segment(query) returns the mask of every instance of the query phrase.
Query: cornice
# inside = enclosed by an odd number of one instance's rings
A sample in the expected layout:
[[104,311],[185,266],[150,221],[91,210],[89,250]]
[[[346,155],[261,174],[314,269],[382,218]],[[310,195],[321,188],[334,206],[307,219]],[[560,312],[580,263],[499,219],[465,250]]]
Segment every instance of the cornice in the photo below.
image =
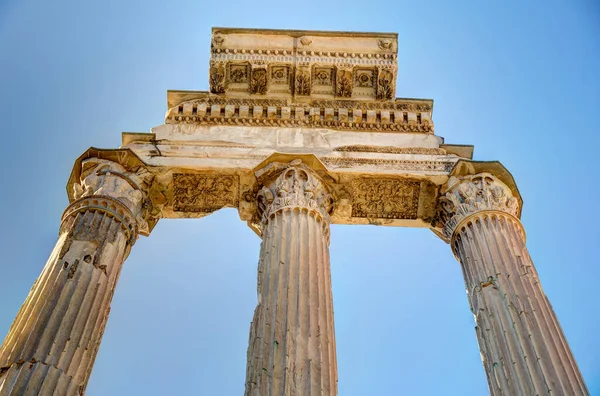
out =
[[[282,99],[226,98],[199,92],[195,98],[178,103],[168,110],[165,119],[165,124],[175,124],[179,123],[209,125],[267,126],[286,127],[311,127],[341,130],[418,133],[433,134],[434,128],[431,116],[433,102],[429,100],[407,99],[397,99],[393,101],[370,103],[354,100],[312,100],[308,102],[301,102]],[[189,97],[191,93],[184,93],[183,97]]]
[[349,37],[372,38],[384,38],[397,39],[399,33],[393,32],[369,32],[347,31],[334,31],[312,30],[280,29],[247,28],[225,27],[213,27],[211,31],[213,35],[218,33],[225,34],[249,34],[272,35],[285,35],[298,38],[305,36],[336,37]]

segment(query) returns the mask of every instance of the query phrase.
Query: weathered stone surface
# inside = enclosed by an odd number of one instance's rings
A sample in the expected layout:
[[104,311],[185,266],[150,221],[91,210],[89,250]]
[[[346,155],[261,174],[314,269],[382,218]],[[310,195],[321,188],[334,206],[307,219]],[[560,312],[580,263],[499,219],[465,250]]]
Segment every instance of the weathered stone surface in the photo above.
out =
[[420,186],[419,182],[394,179],[385,179],[364,178],[355,180],[352,186],[353,201],[352,206],[352,217],[394,219],[416,219],[418,210]]
[[587,395],[587,390],[528,254],[519,218],[522,201],[511,175],[500,163],[472,161],[473,146],[449,145],[434,133],[432,100],[395,98],[398,47],[397,34],[266,30],[217,28],[213,30],[209,78],[210,92],[169,91],[165,124],[152,129],[151,133],[123,133],[123,149],[89,149],[78,159],[68,182],[70,205],[65,212],[57,245],[17,316],[0,351],[0,395],[83,395],[105,326],[119,272],[138,234],[148,235],[159,218],[203,217],[224,207],[237,207],[241,218],[263,238],[258,269],[258,303],[251,326],[246,382],[246,396],[337,395],[337,374],[329,252],[329,223],[429,227],[450,244],[462,266],[492,395]]
[[[365,176],[403,185],[414,183],[442,186],[460,157],[471,158],[472,150],[443,144],[443,138],[434,135],[433,101],[428,99],[395,98],[398,47],[397,34],[214,28],[211,46],[210,91],[168,91],[165,124],[152,129],[152,134],[123,133],[123,145],[136,154],[156,175],[166,200],[160,215],[167,218],[200,217],[222,207],[238,206],[241,219],[248,221],[256,215],[256,205],[247,198],[247,191],[256,189],[256,183],[248,183],[256,166],[272,155],[279,153],[316,156],[327,168],[334,180],[332,188],[345,198],[333,207],[330,220],[335,224],[383,224],[397,226],[430,227],[432,217],[427,209],[435,206],[437,195],[435,188],[413,190],[418,201],[397,198],[392,209],[373,210],[380,202],[352,192]],[[224,190],[221,198],[211,198],[212,203],[202,202],[204,194],[176,187],[178,175],[204,174],[207,180],[227,174],[240,182],[240,187]],[[357,205],[352,204],[354,196],[358,197]],[[189,181],[191,176],[181,176]]]
[[514,216],[518,212],[517,201],[508,187],[491,174],[480,174],[451,179],[442,204],[442,211],[446,213],[444,233],[451,237],[451,246],[462,267],[471,309],[475,316],[476,330],[490,391],[493,396],[506,395],[538,395],[547,394],[567,396],[589,395],[583,379],[554,312],[541,287],[539,277],[525,245],[525,235],[521,222]]
[[354,98],[360,100],[390,99],[394,98],[397,69],[397,33],[369,33],[247,29],[213,28],[209,79],[211,92],[236,97],[260,96],[267,94],[271,97],[283,98],[297,96]]
[[269,182],[260,191],[257,198],[261,216],[262,242],[258,270],[258,301],[250,331],[245,396],[280,395],[290,396],[311,395],[332,396],[337,394],[337,371],[330,269],[328,248],[329,242],[329,212],[331,205],[331,196],[320,179],[308,168],[297,161],[292,163],[273,181]]
[[75,200],[64,213],[59,239],[42,273],[33,286],[0,349],[0,396],[40,395],[83,395],[104,330],[110,309],[110,304],[122,265],[137,237],[140,227],[145,227],[144,210],[145,189],[152,176],[142,169],[132,173],[114,162],[93,158],[82,162],[81,182],[75,185]]
[[237,207],[238,194],[237,189],[238,183],[238,177],[229,175],[181,173],[177,173],[173,175],[173,208],[175,211],[192,212],[205,212],[209,213],[220,209],[224,207]]

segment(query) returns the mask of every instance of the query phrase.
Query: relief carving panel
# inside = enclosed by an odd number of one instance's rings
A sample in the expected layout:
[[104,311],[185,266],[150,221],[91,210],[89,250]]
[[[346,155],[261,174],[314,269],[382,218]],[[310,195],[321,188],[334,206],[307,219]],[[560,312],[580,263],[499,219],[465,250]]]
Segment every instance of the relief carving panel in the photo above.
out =
[[233,64],[229,66],[230,73],[229,71],[229,83],[247,83],[248,79],[248,64]]
[[357,180],[352,183],[352,193],[353,197],[352,212],[352,217],[374,218],[397,219],[416,219],[418,211],[420,187],[420,182],[394,179],[369,179],[366,178]]
[[220,209],[224,207],[237,207],[238,197],[238,177],[229,175],[189,174],[177,173],[173,175],[173,207],[174,211],[185,212],[192,212],[209,213]]
[[295,94],[298,95],[306,96],[310,95],[311,90],[310,73],[303,69],[297,69],[296,74],[295,90]]
[[225,91],[225,68],[223,63],[215,63],[211,64],[209,77],[210,83],[210,92],[215,94],[224,93]]
[[256,68],[252,70],[252,75],[250,83],[250,94],[257,94],[264,95],[267,90],[267,70],[264,68]]

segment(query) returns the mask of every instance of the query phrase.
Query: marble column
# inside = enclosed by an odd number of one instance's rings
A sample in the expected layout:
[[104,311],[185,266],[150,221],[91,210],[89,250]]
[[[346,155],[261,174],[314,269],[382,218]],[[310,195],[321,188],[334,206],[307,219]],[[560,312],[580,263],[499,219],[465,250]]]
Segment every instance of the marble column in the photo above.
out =
[[307,166],[297,163],[286,168],[273,182],[267,184],[258,194],[259,211],[262,217],[262,240],[258,270],[258,302],[250,329],[245,396],[337,396],[337,370],[329,252],[329,212],[331,205],[331,198],[322,181]]
[[146,171],[129,172],[118,163],[92,158],[82,162],[81,183],[75,185],[75,200],[64,213],[57,243],[41,274],[31,289],[0,349],[0,396],[43,395],[83,395],[103,333],[110,309],[111,301],[122,265],[137,237],[138,227],[144,222],[142,215],[145,199],[143,188],[151,177]]
[[589,394],[561,327],[548,299],[544,293],[537,273],[525,244],[525,233],[518,216],[519,204],[510,189],[492,174],[484,173],[476,175],[450,179],[441,203],[445,218],[444,235],[451,240],[451,247],[463,270],[470,305],[475,318],[478,341],[491,395],[495,396],[548,395],[576,396]]

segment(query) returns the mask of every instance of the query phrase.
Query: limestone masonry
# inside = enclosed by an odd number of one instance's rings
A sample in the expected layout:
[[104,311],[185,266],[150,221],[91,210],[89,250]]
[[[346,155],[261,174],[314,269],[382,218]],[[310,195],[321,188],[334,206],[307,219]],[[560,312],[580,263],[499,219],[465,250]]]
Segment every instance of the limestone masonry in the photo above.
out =
[[110,310],[110,304],[122,265],[139,235],[149,235],[159,219],[201,217],[225,207],[238,208],[240,217],[262,238],[258,270],[258,302],[250,329],[245,396],[337,396],[337,369],[329,252],[330,224],[370,224],[429,228],[450,245],[462,268],[491,395],[590,395],[525,246],[525,232],[519,219],[523,202],[511,174],[498,162],[472,161],[473,146],[445,144],[434,132],[432,99],[396,98],[398,40],[396,34],[213,28],[208,91],[168,91],[165,123],[146,133],[123,133],[121,149],[90,149],[77,159],[66,187],[71,204],[65,209],[56,246],[18,314],[0,350],[0,396],[43,395],[83,395]]

